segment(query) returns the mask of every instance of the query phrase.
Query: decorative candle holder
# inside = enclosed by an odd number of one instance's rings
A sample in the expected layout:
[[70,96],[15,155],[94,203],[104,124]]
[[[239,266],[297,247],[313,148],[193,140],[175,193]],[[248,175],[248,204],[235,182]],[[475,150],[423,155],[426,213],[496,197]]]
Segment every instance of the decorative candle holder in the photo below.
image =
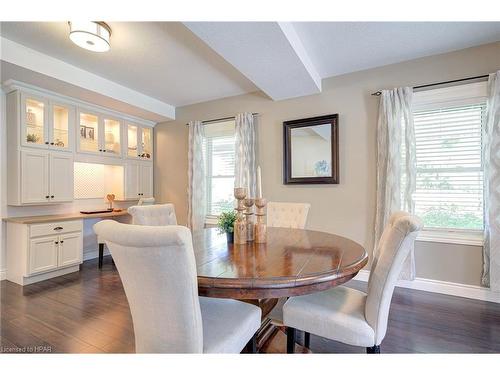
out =
[[250,241],[248,242],[254,241],[254,222],[253,218],[254,212],[253,214],[254,199],[252,198],[247,198],[244,200],[244,204],[246,208],[245,215],[246,223],[247,237],[247,241]]
[[238,187],[234,189],[234,195],[237,200],[237,208],[236,206],[237,215],[236,220],[234,224],[234,244],[245,244],[247,241],[247,230],[246,221],[243,213],[245,210],[244,200],[245,200],[247,192],[246,193],[246,188]]
[[264,198],[255,198],[255,205],[257,208],[255,214],[257,218],[257,222],[255,225],[255,232],[254,237],[256,243],[266,243],[267,239],[267,235],[266,214],[266,210],[267,200]]

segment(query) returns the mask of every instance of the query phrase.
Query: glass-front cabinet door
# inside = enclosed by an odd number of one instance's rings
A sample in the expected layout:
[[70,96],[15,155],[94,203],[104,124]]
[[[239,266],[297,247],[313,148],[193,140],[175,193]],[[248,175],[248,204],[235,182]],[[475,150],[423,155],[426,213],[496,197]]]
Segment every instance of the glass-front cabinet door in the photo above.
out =
[[147,159],[151,160],[152,158],[152,128],[147,127],[143,127],[142,130],[142,140],[141,144],[142,148],[140,156],[144,159]]
[[121,154],[121,125],[120,121],[114,119],[108,118],[104,118],[104,140],[102,148],[106,155],[117,156],[119,157]]
[[51,120],[51,125],[49,134],[50,144],[51,148],[59,150],[71,150],[73,138],[70,137],[74,130],[74,111],[73,107],[56,103],[51,103],[51,112],[50,116]]
[[48,125],[47,127],[48,119],[48,101],[42,98],[22,93],[21,98],[21,144],[28,146],[47,148],[49,144]]
[[126,143],[127,147],[127,152],[126,156],[129,158],[134,158],[144,160],[152,160],[153,152],[153,129],[150,127],[137,125],[128,123],[126,126],[126,131],[127,139]]
[[139,139],[140,135],[138,126],[130,124],[128,124],[127,127],[127,157],[132,158],[138,158],[140,154],[138,153],[140,152],[139,147]]
[[79,114],[79,126],[77,139],[78,139],[78,152],[93,153],[101,153],[102,148],[100,148],[99,135],[99,115],[82,111]]

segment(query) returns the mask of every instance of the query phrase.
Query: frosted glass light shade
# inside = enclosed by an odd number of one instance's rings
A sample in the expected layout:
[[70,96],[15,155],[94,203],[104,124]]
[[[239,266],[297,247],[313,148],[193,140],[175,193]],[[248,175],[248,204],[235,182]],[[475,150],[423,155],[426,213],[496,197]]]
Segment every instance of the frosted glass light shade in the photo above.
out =
[[102,22],[88,21],[69,21],[70,31],[69,37],[75,44],[82,48],[96,52],[107,52],[110,48],[110,40],[111,30],[108,25]]

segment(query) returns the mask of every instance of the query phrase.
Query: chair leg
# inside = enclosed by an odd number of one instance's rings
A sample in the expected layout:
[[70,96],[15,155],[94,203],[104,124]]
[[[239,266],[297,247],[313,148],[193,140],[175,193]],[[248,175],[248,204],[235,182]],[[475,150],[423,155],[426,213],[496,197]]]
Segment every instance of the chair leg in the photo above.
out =
[[287,327],[287,332],[286,330],[287,338],[287,354],[292,354],[295,352],[296,332],[295,328],[289,327]]
[[103,264],[104,244],[105,243],[99,243],[99,255],[98,264],[98,268],[101,269]]
[[380,354],[380,345],[376,345],[372,347],[367,347],[366,349],[366,353],[369,354]]
[[257,334],[254,334],[254,335],[250,341],[246,344],[245,349],[245,353],[254,354],[258,353],[257,352]]
[[308,332],[304,332],[304,346],[308,349],[310,349],[310,333]]

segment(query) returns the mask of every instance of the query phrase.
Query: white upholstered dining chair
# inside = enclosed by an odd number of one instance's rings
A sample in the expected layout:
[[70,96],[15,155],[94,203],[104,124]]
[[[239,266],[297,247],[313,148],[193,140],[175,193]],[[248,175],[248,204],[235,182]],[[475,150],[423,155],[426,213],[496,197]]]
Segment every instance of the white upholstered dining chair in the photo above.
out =
[[261,310],[257,306],[235,300],[198,297],[197,276],[191,233],[187,227],[173,225],[161,227],[123,224],[107,219],[94,225],[94,230],[107,244],[112,254],[126,293],[132,315],[137,353],[240,353],[250,341],[251,347],[255,348],[255,335],[261,324]]
[[[268,202],[267,209],[267,227],[277,227],[301,229],[305,229],[310,204],[306,203],[276,202]],[[271,312],[266,316],[270,319],[272,324],[276,326],[283,326],[283,314],[282,307],[286,300],[285,298],[281,298]]]
[[386,334],[390,306],[394,288],[406,259],[414,247],[414,242],[418,232],[422,227],[422,223],[419,218],[405,212],[396,212],[390,218],[389,222],[385,228],[379,242],[377,252],[372,264],[368,285],[368,293],[342,286],[313,294],[289,298],[283,307],[283,313],[284,323],[287,327],[287,352],[293,353],[295,345],[295,329],[351,345],[366,347],[367,353],[380,353],[380,345]]
[[138,225],[149,225],[154,226],[173,225],[177,225],[177,222],[175,213],[175,209],[173,204],[159,204],[155,205],[150,205],[132,206],[128,208],[128,212],[132,217],[132,223]]
[[268,202],[267,209],[267,226],[272,227],[276,227],[293,228],[304,229],[307,221],[308,212],[311,204],[305,203],[277,202]]

